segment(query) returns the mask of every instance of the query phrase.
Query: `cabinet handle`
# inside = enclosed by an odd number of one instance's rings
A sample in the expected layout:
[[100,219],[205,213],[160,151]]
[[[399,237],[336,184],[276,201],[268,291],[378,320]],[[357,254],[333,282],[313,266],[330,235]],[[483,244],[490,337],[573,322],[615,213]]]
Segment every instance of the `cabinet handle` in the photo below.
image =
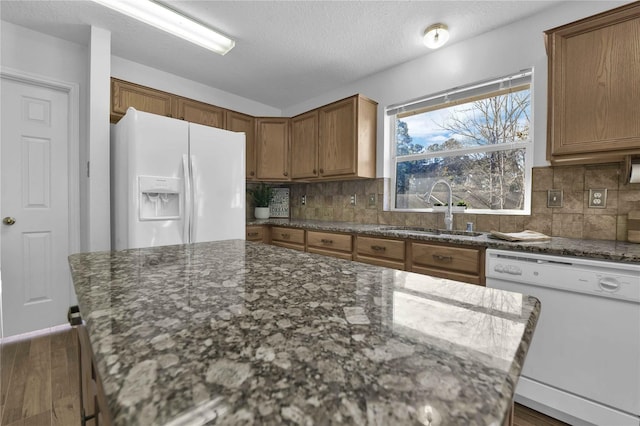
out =
[[443,262],[448,262],[448,263],[452,262],[453,258],[452,256],[448,256],[436,254],[434,254],[432,255],[435,260]]
[[285,177],[288,176],[288,172],[284,171],[286,172],[283,172],[283,174]]
[[318,171],[314,168],[312,171],[313,174],[315,175],[317,172]]
[[184,120],[185,118],[184,117],[180,117],[180,120]]
[[251,171],[250,174],[250,176],[255,176],[255,172],[253,171]]
[[372,250],[377,251],[385,251],[386,249],[386,247],[385,246],[373,245],[371,247]]
[[253,237],[253,236],[257,236],[260,234],[257,232],[250,232],[249,231],[248,236]]
[[319,170],[320,174],[323,174],[324,172],[324,171],[321,167]]
[[290,238],[290,234],[286,233],[281,233],[281,237],[284,239],[288,239]]
[[329,239],[321,239],[321,242],[324,244],[333,244],[333,241]]

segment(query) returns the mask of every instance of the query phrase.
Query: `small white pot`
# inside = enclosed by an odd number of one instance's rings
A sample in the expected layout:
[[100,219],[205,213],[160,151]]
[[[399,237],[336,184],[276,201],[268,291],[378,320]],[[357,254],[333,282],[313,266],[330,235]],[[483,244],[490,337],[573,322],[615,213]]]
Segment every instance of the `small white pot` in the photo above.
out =
[[254,214],[256,219],[268,219],[270,215],[270,208],[268,207],[255,207],[255,209]]

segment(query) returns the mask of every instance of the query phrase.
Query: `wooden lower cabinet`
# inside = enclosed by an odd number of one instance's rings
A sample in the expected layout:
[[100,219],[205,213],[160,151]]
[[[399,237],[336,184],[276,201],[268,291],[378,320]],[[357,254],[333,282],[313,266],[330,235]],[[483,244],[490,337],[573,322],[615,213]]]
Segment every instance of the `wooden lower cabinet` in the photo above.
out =
[[410,252],[410,270],[413,272],[485,286],[484,267],[484,248],[467,247],[455,245],[415,242],[411,242],[409,250]]
[[304,251],[305,249],[305,230],[301,229],[281,227],[271,227],[270,240],[272,245]]
[[250,225],[246,227],[246,233],[245,237],[247,241],[261,242],[265,242],[266,237],[266,233],[265,226],[257,225]]
[[108,410],[108,407],[101,380],[98,373],[94,362],[93,355],[85,325],[76,326],[79,344],[80,378],[81,416],[81,424],[92,426],[108,426],[112,424]]
[[[411,271],[416,273],[484,286],[485,282],[485,248],[437,242],[432,243],[407,239],[405,240],[344,233],[330,232],[273,226],[265,235],[263,241],[273,245],[305,251],[394,269]],[[248,226],[247,231],[247,241],[261,238],[257,233],[250,236],[249,232],[254,233],[256,227]]]
[[365,263],[386,267],[403,270],[405,269],[405,241],[372,237],[356,236],[354,260]]
[[307,231],[307,252],[335,257],[348,260],[352,260],[352,237],[350,234],[334,233],[314,231]]

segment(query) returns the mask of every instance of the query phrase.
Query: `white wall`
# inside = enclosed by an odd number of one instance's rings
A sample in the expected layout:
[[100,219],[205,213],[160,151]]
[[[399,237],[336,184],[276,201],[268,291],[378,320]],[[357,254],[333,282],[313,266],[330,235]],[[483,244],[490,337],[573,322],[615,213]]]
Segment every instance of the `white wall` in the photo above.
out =
[[87,194],[89,201],[89,216],[90,230],[88,251],[102,251],[111,249],[110,220],[111,205],[110,194],[110,79],[111,33],[104,29],[92,26],[90,34],[89,71],[89,116],[88,120],[89,132],[89,156],[90,168],[89,189]]
[[111,68],[111,76],[117,78],[178,95],[255,116],[281,116],[281,110],[249,99],[245,98],[168,73],[112,55]]
[[469,40],[452,44],[417,59],[373,75],[283,110],[283,116],[292,116],[353,94],[360,93],[379,102],[378,121],[377,177],[389,177],[389,171],[384,162],[388,148],[384,137],[387,121],[383,111],[387,106],[455,87],[515,72],[530,67],[534,67],[533,93],[534,113],[534,166],[549,164],[546,160],[547,58],[544,45],[543,31],[619,6],[628,2],[612,1],[569,1],[507,26],[499,28]]

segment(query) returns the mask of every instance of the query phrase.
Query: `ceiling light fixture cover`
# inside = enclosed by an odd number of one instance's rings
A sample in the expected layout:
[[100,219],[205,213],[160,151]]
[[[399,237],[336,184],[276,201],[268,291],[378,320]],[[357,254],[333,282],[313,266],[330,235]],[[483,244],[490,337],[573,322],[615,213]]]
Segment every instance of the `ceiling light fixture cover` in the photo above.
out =
[[444,45],[448,41],[449,37],[448,27],[444,24],[439,23],[429,26],[425,31],[423,41],[426,47],[433,49],[436,49]]
[[235,46],[235,42],[227,37],[182,15],[155,2],[147,0],[92,0],[95,2],[153,26],[195,44],[222,55],[226,54]]

